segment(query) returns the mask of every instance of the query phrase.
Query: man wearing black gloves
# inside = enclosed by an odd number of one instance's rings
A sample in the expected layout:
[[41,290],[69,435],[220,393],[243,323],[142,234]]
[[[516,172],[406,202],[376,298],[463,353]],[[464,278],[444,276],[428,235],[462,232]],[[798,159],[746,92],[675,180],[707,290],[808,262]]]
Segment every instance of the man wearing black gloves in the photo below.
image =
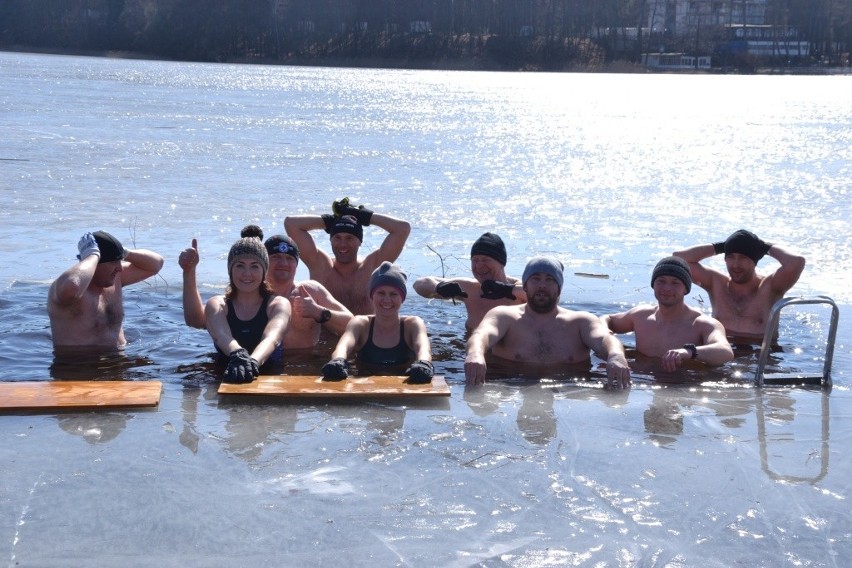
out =
[[[351,205],[347,197],[332,204],[333,214],[317,215],[287,216],[284,221],[285,231],[295,242],[300,252],[301,258],[309,270],[311,279],[322,283],[335,298],[356,315],[373,314],[372,303],[368,295],[368,285],[372,272],[385,261],[395,262],[402,251],[410,232],[410,226],[408,222],[374,212],[363,207]],[[363,240],[363,230],[364,226],[376,226],[388,232],[380,247],[362,259],[358,259],[358,252]],[[309,231],[324,230],[329,234],[333,258],[318,248]]]
[[[792,288],[798,280],[805,266],[805,259],[776,244],[765,242],[749,231],[742,229],[733,233],[724,241],[711,244],[698,245],[673,253],[689,263],[693,281],[707,291],[712,305],[712,315],[724,325],[727,336],[737,343],[761,343],[772,306]],[[781,264],[772,274],[764,276],[756,273],[756,263],[767,254]],[[726,274],[700,264],[701,260],[723,253],[727,270]]]
[[467,310],[466,328],[470,330],[475,329],[487,312],[494,307],[521,304],[527,300],[520,280],[506,275],[505,270],[507,259],[506,248],[501,238],[496,234],[487,232],[477,239],[471,247],[471,271],[474,278],[457,278],[447,279],[435,277],[421,277],[413,283],[414,290],[423,297],[434,298],[456,299],[464,303]]

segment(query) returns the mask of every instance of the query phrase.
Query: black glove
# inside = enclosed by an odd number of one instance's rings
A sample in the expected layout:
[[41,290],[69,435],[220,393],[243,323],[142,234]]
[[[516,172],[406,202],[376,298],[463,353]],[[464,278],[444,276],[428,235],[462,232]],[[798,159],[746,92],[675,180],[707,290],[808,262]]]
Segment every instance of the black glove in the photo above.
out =
[[463,291],[458,283],[446,281],[448,282],[442,282],[437,285],[435,290],[437,294],[444,298],[454,298],[456,297],[467,298],[468,294]]
[[257,361],[251,357],[246,349],[239,348],[230,353],[227,367],[224,374],[223,381],[227,383],[247,383],[252,382],[259,373],[259,365]]
[[726,242],[722,241],[721,242],[717,242],[713,243],[714,250],[715,254],[720,254],[724,252],[725,247],[725,243]]
[[409,376],[408,382],[412,384],[422,384],[431,383],[434,372],[432,363],[430,361],[422,360],[417,360],[406,370],[405,374]]
[[361,226],[369,226],[373,212],[362,205],[357,207],[350,204],[348,197],[338,201],[333,202],[333,210],[336,216],[342,216],[348,215],[354,217]]
[[763,255],[766,255],[772,247],[774,243],[766,242],[764,241],[759,239],[760,245],[761,243],[762,251]]
[[516,298],[513,293],[514,285],[506,283],[498,282],[494,280],[487,280],[482,283],[481,288],[482,291],[481,298],[495,300],[505,298],[515,300]]
[[349,366],[346,360],[342,358],[336,358],[331,360],[323,366],[322,370],[323,380],[330,381],[338,381],[348,378]]
[[336,216],[328,214],[322,214],[321,217],[324,224],[324,228],[325,232],[330,234],[332,227],[336,220]]

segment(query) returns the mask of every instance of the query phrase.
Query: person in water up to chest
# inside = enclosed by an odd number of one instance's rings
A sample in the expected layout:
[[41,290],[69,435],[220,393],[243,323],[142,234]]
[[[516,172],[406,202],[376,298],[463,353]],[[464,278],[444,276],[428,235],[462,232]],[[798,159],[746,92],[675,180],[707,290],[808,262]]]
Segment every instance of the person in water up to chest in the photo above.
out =
[[399,267],[385,261],[372,273],[369,283],[369,294],[374,310],[374,315],[353,317],[332,353],[332,358],[322,369],[323,379],[328,380],[343,380],[349,375],[348,358],[355,352],[360,374],[407,374],[409,383],[430,383],[433,376],[433,368],[431,360],[431,349],[425,325],[422,319],[416,316],[403,316],[399,313],[406,296],[406,275]]
[[[411,230],[409,222],[374,212],[362,206],[356,207],[350,204],[348,198],[333,202],[332,210],[334,214],[318,215],[288,216],[284,221],[285,230],[299,248],[302,259],[310,272],[310,277],[324,285],[332,295],[354,314],[361,315],[373,313],[373,306],[367,292],[370,275],[383,262],[396,260],[402,251]],[[363,240],[363,228],[367,226],[376,226],[388,232],[380,247],[363,258],[357,256]],[[311,234],[311,230],[325,230],[329,235],[333,257],[318,248]]]
[[[712,315],[722,323],[725,328],[727,336],[737,343],[760,343],[764,335],[772,306],[796,284],[805,267],[805,258],[780,245],[765,242],[750,231],[740,229],[729,236],[725,241],[694,246],[673,253],[689,263],[693,281],[708,292],[712,308]],[[761,275],[756,270],[757,263],[766,255],[778,261],[781,265],[768,275]],[[702,265],[700,261],[724,253],[727,274]]]
[[602,316],[603,320],[612,332],[620,334],[635,332],[636,350],[647,357],[660,357],[663,370],[669,372],[675,371],[688,361],[694,360],[710,365],[720,365],[734,359],[734,354],[726,338],[724,328],[720,322],[685,304],[684,297],[690,292],[692,283],[688,264],[680,258],[672,256],[659,260],[652,273],[651,285],[658,304],[654,306],[638,306],[625,312]]
[[505,269],[507,254],[504,242],[497,234],[486,232],[472,244],[470,255],[472,278],[441,278],[428,276],[417,279],[413,284],[413,288],[419,295],[429,298],[441,298],[459,300],[464,304],[467,311],[466,328],[472,330],[477,326],[488,311],[496,306],[521,304],[527,301],[520,280],[506,275]]
[[471,335],[467,345],[467,355],[464,366],[467,383],[475,385],[484,383],[487,369],[485,356],[489,349],[493,356],[518,364],[557,367],[590,363],[590,349],[606,362],[608,388],[626,388],[631,384],[630,371],[621,342],[611,334],[601,319],[588,312],[568,310],[558,305],[563,284],[563,264],[555,258],[540,256],[529,260],[522,277],[523,287],[527,297],[526,304],[496,307],[489,311]]
[[122,292],[124,287],[139,282],[157,274],[163,266],[163,257],[152,251],[141,249],[125,249],[119,240],[107,232],[99,231],[86,234],[78,241],[78,262],[60,275],[50,286],[47,306],[54,346],[59,350],[83,346],[110,349],[123,348],[126,343],[123,327],[124,312]]
[[268,361],[279,361],[281,356],[281,344],[290,319],[291,310],[289,302],[281,296],[275,296],[266,280],[269,263],[268,253],[258,237],[243,237],[232,245],[227,259],[229,279],[229,284],[224,295],[218,295],[209,299],[205,307],[207,329],[222,360],[228,362],[222,380],[232,383],[244,383],[253,381],[260,373],[260,367]]

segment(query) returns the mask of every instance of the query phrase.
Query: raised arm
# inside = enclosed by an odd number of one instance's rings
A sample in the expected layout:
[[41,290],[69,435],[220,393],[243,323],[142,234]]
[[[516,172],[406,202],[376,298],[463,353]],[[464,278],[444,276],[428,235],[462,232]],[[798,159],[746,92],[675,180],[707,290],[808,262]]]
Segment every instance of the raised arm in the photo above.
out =
[[[304,283],[299,285],[294,291],[291,301],[293,308],[292,316],[309,318],[322,324],[335,334],[340,335],[344,332],[353,315],[345,306],[335,299],[329,291],[321,284],[311,280],[309,284]],[[324,319],[323,314],[327,309],[329,313],[328,318]]]
[[723,276],[721,273],[710,268],[703,266],[700,261],[711,257],[721,253],[719,249],[719,243],[715,244],[709,244],[697,245],[681,250],[673,252],[673,255],[681,258],[689,264],[691,275],[693,282],[706,289],[710,288],[713,278],[718,275]]
[[805,267],[806,259],[802,256],[793,253],[777,244],[773,244],[769,249],[767,254],[779,262],[781,266],[770,276],[771,288],[774,293],[781,296],[796,284]]
[[182,301],[185,324],[191,327],[202,329],[206,328],[206,321],[204,305],[197,286],[196,269],[200,259],[196,239],[192,239],[191,246],[180,253],[178,262],[183,271],[182,294]]
[[616,389],[629,388],[631,382],[630,369],[625,354],[624,348],[620,341],[611,333],[601,318],[588,314],[587,318],[581,328],[581,334],[584,342],[597,356],[606,361],[607,375],[607,387]]
[[78,262],[60,275],[51,286],[49,292],[49,302],[64,306],[74,304],[82,298],[92,281],[100,261],[101,253],[97,242],[93,233],[89,232],[81,237],[78,242]]
[[164,263],[164,258],[157,253],[149,250],[141,249],[128,249],[125,258],[122,264],[121,281],[123,286],[125,286],[136,283],[158,274]]
[[285,232],[292,238],[298,247],[301,258],[311,271],[315,270],[321,266],[331,266],[331,258],[324,252],[317,248],[314,240],[309,231],[326,229],[326,223],[322,215],[302,215],[300,216],[289,216],[284,219]]
[[410,224],[406,221],[389,216],[376,213],[373,213],[370,219],[370,224],[384,229],[388,234],[379,248],[368,255],[365,259],[365,264],[373,269],[379,266],[382,262],[387,261],[394,262],[400,255],[404,247],[411,230]]

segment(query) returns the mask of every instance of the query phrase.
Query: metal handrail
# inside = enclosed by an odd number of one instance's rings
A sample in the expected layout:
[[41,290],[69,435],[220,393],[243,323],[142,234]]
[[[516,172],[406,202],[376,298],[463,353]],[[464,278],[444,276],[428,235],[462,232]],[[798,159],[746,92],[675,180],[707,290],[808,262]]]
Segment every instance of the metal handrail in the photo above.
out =
[[793,297],[780,299],[773,305],[762,343],[755,378],[755,386],[762,387],[764,383],[764,370],[768,360],[773,336],[779,325],[781,309],[789,305],[807,305],[822,304],[831,305],[832,311],[829,333],[826,343],[825,357],[821,381],[824,386],[831,386],[831,370],[839,316],[839,309],[833,300],[826,296],[817,296],[813,297]]

